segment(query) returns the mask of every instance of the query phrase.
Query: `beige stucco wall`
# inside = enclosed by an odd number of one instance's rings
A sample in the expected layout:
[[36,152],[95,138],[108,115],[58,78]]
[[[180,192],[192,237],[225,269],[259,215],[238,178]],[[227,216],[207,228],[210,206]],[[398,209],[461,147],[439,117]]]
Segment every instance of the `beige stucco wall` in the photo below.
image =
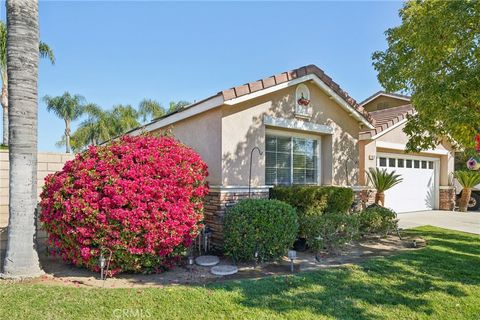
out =
[[[168,127],[172,133],[178,140],[194,149],[202,158],[208,166],[209,175],[208,180],[210,184],[221,184],[221,143],[222,139],[221,124],[221,111],[217,108],[177,122]],[[158,132],[167,128],[163,128],[156,131]]]
[[405,105],[409,103],[409,102],[402,99],[400,99],[384,96],[379,96],[373,100],[363,106],[368,112],[390,108]]
[[[249,163],[250,152],[254,146],[258,146],[263,152],[265,148],[265,130],[271,128],[264,125],[263,120],[265,115],[286,119],[295,119],[295,85],[266,95],[231,106],[222,106],[222,161],[223,165],[222,182],[225,186],[243,186],[248,185]],[[340,106],[313,83],[307,83],[311,94],[311,101],[310,105],[313,109],[313,115],[309,122],[331,126],[334,132],[331,136],[302,131],[295,132],[312,134],[322,138],[321,145],[322,183],[340,185],[356,185],[358,174],[358,143],[359,123]],[[253,185],[265,185],[265,178],[264,157],[255,153],[252,169],[252,179]],[[273,129],[288,131],[280,128]]]
[[[4,251],[6,247],[8,218],[9,190],[9,156],[8,151],[0,151],[0,253]],[[62,169],[65,162],[74,158],[74,154],[40,152],[38,155],[37,174],[37,195],[39,196],[44,185],[44,178],[48,175]],[[38,235],[39,238],[44,238],[45,236],[44,232],[40,232]]]
[[[404,153],[400,150],[395,149],[377,148],[376,143],[378,141],[393,143],[400,145],[406,145],[409,139],[403,130],[406,124],[403,124],[381,136],[374,141],[361,141],[361,146],[365,145],[364,149],[360,152],[362,156],[361,162],[365,163],[365,168],[376,166],[376,161],[368,160],[368,155],[375,155],[376,152],[401,154]],[[445,150],[449,152],[448,155],[439,155],[426,152],[416,153],[410,153],[408,154],[440,159],[440,186],[448,186],[451,174],[454,170],[454,151],[448,143],[442,143],[435,148],[438,150]],[[361,178],[359,183],[364,184],[365,182],[363,178]],[[364,172],[363,167],[361,167],[359,171]]]

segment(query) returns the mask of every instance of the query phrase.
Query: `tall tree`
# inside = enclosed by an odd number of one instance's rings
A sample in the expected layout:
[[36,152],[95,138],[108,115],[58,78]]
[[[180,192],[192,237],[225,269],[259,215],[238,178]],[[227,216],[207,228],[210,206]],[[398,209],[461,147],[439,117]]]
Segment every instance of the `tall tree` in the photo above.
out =
[[378,73],[379,82],[390,92],[399,91],[410,93],[412,97],[412,102],[417,112],[406,125],[405,131],[410,138],[407,147],[411,152],[432,148],[445,137],[466,150],[474,148],[474,137],[480,125],[480,1],[467,0],[463,1],[446,1],[426,0],[424,1],[407,1],[399,13],[402,21],[401,25],[387,30],[386,35],[388,47],[385,51],[378,51],[373,54],[373,64]]
[[[103,111],[98,105],[91,103],[86,105],[83,110],[87,118],[81,122],[75,131],[71,136],[71,144],[72,150],[76,152],[84,149],[90,145],[97,145],[102,142],[109,139],[112,131],[112,121],[107,112]],[[66,145],[65,135],[61,140],[55,144],[60,147]]]
[[112,129],[111,134],[112,138],[117,137],[134,128],[138,127],[140,124],[138,120],[139,115],[136,109],[129,105],[115,105],[112,111],[109,112],[110,119],[112,120]]
[[72,95],[68,92],[65,92],[62,96],[52,97],[46,95],[43,99],[47,106],[47,110],[55,113],[59,118],[64,120],[65,124],[65,133],[64,131],[66,151],[68,153],[72,152],[71,151],[70,139],[71,135],[71,122],[79,118],[83,114],[84,110],[85,98],[80,95]]
[[[0,97],[0,102],[2,106],[3,112],[3,144],[6,145],[8,144],[8,80],[6,51],[7,37],[7,28],[4,22],[0,20],[0,71],[2,83],[2,89]],[[52,49],[46,44],[40,41],[39,46],[40,58],[48,58],[52,64],[55,64],[55,57]]]
[[8,84],[10,145],[9,152],[10,169],[9,176],[9,214],[7,250],[4,262],[3,274],[7,277],[30,277],[42,274],[35,246],[35,215],[37,192],[37,139],[38,93],[37,89],[38,75],[39,45],[38,12],[38,2],[34,0],[7,0],[7,64]]
[[176,102],[175,101],[171,101],[169,104],[169,108],[168,113],[171,113],[176,112],[182,109],[186,106],[192,103],[189,102],[184,100],[181,100]]
[[149,99],[145,99],[140,102],[139,107],[139,115],[144,123],[148,120],[152,120],[160,117],[164,115],[165,114],[165,110],[161,105],[160,103],[155,100]]

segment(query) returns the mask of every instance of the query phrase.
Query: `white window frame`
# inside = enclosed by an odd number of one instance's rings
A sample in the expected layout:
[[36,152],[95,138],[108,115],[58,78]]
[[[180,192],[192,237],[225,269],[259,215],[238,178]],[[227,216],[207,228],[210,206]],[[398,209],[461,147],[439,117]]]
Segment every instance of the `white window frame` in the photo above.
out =
[[[310,184],[305,185],[321,185],[322,181],[322,170],[321,151],[322,147],[321,143],[322,139],[321,140],[321,135],[317,135],[301,133],[278,130],[268,128],[265,131],[265,143],[266,141],[266,135],[279,136],[293,138],[299,138],[315,140],[317,143],[316,153],[317,159],[317,182]],[[290,154],[291,168],[290,167],[291,173],[291,181],[290,185],[294,185],[293,182],[293,150]],[[265,162],[264,179],[266,183],[266,174],[265,176],[266,168],[266,160]],[[265,158],[266,156],[266,147],[265,149]],[[300,183],[296,185],[301,185]]]

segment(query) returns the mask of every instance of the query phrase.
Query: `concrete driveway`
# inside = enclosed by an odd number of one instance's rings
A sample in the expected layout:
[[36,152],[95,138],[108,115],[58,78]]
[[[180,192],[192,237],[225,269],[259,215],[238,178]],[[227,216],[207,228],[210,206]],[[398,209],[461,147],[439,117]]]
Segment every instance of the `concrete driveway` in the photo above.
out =
[[399,227],[404,229],[427,225],[471,233],[480,234],[480,212],[471,212],[465,213],[433,210],[431,211],[423,211],[404,213],[398,213],[399,223]]

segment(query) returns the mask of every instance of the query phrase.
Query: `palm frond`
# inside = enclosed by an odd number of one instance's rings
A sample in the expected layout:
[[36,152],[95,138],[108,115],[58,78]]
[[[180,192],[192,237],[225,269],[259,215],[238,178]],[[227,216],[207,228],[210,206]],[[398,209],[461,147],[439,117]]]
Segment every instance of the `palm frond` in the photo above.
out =
[[466,189],[470,189],[474,187],[479,184],[480,184],[480,172],[474,171],[455,171],[454,175],[458,182],[462,187]]
[[139,107],[139,116],[141,117],[143,122],[144,122],[149,118],[153,120],[153,119],[158,118],[164,115],[165,114],[165,110],[161,105],[160,103],[154,100],[150,99],[144,99],[140,102]]
[[369,172],[367,172],[367,176],[369,181],[378,192],[383,192],[393,187],[403,181],[400,174],[396,174],[395,171],[388,173],[386,169],[373,168],[369,168]]
[[52,49],[45,43],[40,41],[39,46],[39,53],[41,58],[48,58],[52,64],[55,64],[55,57]]

